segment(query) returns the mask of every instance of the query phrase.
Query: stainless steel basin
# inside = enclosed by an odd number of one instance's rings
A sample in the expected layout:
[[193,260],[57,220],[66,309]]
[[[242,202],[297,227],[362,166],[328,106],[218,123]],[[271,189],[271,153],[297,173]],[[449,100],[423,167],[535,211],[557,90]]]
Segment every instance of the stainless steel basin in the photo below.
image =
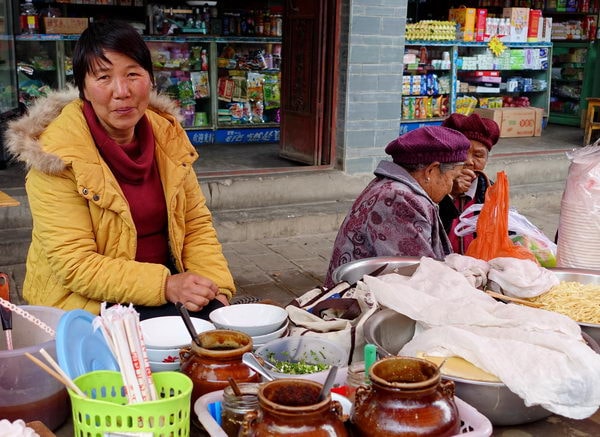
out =
[[[591,284],[598,285],[600,290],[600,271],[579,269],[558,268],[554,269],[551,269],[558,277],[560,281],[571,282],[578,282],[584,284]],[[581,327],[583,332],[587,333],[596,343],[600,344],[600,325],[596,324],[578,322]]]
[[[420,257],[378,257],[366,258],[349,262],[340,266],[333,271],[332,276],[332,280],[336,283],[344,281],[353,284],[362,279],[363,276],[372,272],[378,268],[385,265],[386,267],[379,275],[396,272],[406,275],[412,275],[418,266]],[[403,269],[399,272],[398,269]]]

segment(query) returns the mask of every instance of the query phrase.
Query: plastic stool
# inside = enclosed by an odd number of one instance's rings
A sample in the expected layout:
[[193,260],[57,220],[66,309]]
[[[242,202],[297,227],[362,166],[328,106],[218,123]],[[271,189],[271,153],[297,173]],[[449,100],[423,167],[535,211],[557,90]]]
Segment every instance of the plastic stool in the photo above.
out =
[[596,121],[596,110],[600,108],[600,98],[587,98],[587,111],[585,121],[585,130],[584,137],[583,146],[590,144],[592,133],[595,130],[600,130],[600,121]]

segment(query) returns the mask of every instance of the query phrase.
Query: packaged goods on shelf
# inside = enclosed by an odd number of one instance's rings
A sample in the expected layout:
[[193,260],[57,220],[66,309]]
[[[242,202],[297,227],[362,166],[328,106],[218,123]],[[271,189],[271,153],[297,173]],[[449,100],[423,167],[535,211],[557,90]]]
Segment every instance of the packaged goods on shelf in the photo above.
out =
[[551,32],[553,40],[579,40],[584,39],[584,35],[586,36],[583,29],[583,25],[581,21],[577,20],[567,20],[569,21],[557,22],[553,22]]
[[510,31],[506,39],[509,42],[527,42],[529,15],[530,8],[503,8],[502,16],[509,19],[510,27]]
[[448,96],[441,96],[421,97],[406,96],[402,98],[402,119],[407,120],[428,119],[448,116]]
[[528,107],[504,107],[502,108],[487,109],[485,108],[477,108],[473,111],[482,117],[494,120],[500,128],[500,138],[511,137],[522,137],[541,136],[542,122],[544,110],[542,108]]
[[472,114],[478,103],[478,99],[473,96],[461,96],[456,98],[456,112],[464,115],[468,115]]
[[487,9],[481,9],[476,9],[475,30],[474,32],[475,36],[475,41],[480,42],[485,41],[486,28],[486,24],[488,13]]
[[543,18],[542,41],[547,42],[551,42],[552,38],[552,29],[553,21],[552,17],[543,17]]
[[55,17],[44,17],[45,34],[79,34],[85,30],[88,26],[88,18]]
[[478,100],[478,107],[483,108],[501,108],[503,105],[503,98],[501,97],[479,97]]
[[527,42],[537,42],[542,40],[543,21],[542,20],[542,11],[538,9],[530,9],[529,13],[529,17],[527,37]]
[[406,25],[406,40],[413,41],[418,41],[422,40],[427,41],[451,41],[456,40],[456,24],[450,21],[428,20],[423,20],[416,23],[410,23]]
[[456,34],[457,40],[468,41],[475,41],[475,36],[476,8],[468,8],[464,6],[460,6],[462,7],[449,9],[448,20],[452,22],[456,23],[457,30]]

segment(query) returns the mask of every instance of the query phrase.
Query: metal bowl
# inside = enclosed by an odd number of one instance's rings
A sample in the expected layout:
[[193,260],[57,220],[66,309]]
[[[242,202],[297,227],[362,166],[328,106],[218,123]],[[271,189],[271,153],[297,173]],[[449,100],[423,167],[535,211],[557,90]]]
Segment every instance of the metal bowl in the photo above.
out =
[[[454,381],[456,395],[461,399],[474,407],[495,425],[516,425],[536,421],[549,416],[551,412],[539,406],[527,407],[522,399],[507,388],[505,384],[470,380],[443,375],[444,378]],[[402,314],[390,309],[382,309],[371,316],[365,321],[364,328],[365,341],[376,345],[379,355],[383,357],[392,355],[396,356],[402,347],[413,337],[415,328],[415,321]]]
[[[600,271],[594,270],[577,269],[569,268],[554,268],[556,269],[551,269],[561,281],[570,282],[578,282],[584,284],[594,284],[600,286]],[[589,335],[596,343],[600,343],[600,325],[596,324],[578,322],[583,332]]]
[[334,270],[332,274],[332,279],[336,284],[343,281],[353,284],[362,279],[363,276],[371,273],[380,267],[385,266],[385,269],[378,275],[395,272],[405,275],[412,275],[418,266],[421,257],[393,257],[395,256],[385,257],[378,257],[366,258],[349,262],[341,265]]

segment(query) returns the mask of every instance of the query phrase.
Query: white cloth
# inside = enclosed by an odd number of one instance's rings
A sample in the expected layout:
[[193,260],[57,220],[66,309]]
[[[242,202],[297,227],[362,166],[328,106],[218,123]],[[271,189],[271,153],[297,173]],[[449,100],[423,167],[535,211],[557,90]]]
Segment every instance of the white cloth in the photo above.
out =
[[600,407],[600,356],[583,342],[579,325],[569,318],[557,313],[519,305],[501,303],[470,285],[466,278],[443,263],[429,258],[422,258],[415,274],[409,278],[393,274],[363,279],[380,303],[417,321],[424,329],[416,334],[399,352],[404,355],[415,356],[419,351],[429,355],[458,356],[499,377],[508,388],[521,397],[527,406],[540,405],[557,414],[579,420],[591,416]]
[[489,266],[487,261],[468,256],[459,254],[450,254],[443,260],[447,265],[464,276],[474,288],[480,288],[486,285]]
[[488,262],[489,266],[488,279],[498,284],[505,295],[520,298],[528,298],[537,296],[547,291],[554,286],[559,284],[560,280],[553,272],[538,265],[534,261],[507,257],[500,257],[492,259]]

